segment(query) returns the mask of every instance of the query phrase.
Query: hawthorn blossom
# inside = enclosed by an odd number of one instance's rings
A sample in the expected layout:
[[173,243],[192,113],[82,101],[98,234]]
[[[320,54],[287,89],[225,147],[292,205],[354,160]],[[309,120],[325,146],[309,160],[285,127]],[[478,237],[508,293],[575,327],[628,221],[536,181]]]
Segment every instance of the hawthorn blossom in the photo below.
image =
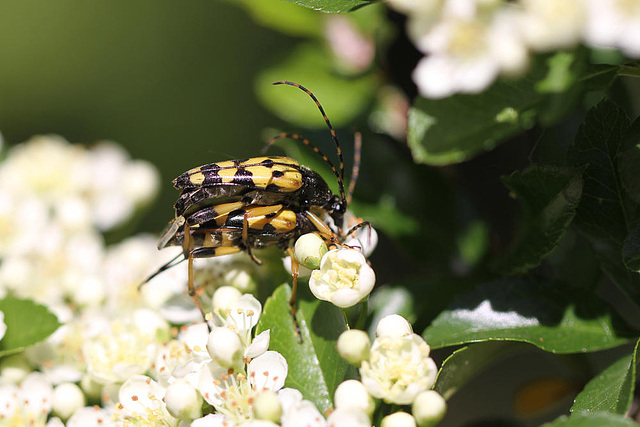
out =
[[[377,336],[371,347],[369,359],[362,361],[360,369],[361,380],[371,395],[388,403],[401,404],[411,404],[420,391],[429,390],[434,384],[437,373],[437,368],[434,361],[429,357],[430,349],[428,345],[421,336],[413,333],[407,333],[406,327],[400,331],[384,327],[379,328]],[[386,317],[380,321],[384,325]],[[392,322],[397,322],[394,316]]]
[[363,254],[358,250],[347,248],[330,250],[323,256],[319,270],[314,270],[309,281],[309,287],[312,293],[319,299],[328,301],[341,308],[351,307],[367,297],[372,290],[375,283],[375,274],[373,270],[368,264]]

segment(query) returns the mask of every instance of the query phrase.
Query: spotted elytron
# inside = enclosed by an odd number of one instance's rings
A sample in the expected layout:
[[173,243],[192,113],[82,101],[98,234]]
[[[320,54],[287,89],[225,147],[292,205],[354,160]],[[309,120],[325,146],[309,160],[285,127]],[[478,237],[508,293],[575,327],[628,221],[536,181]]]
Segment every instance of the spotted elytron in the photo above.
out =
[[[345,214],[359,169],[360,135],[356,139],[356,156],[348,196],[345,191],[344,180],[344,162],[341,148],[335,131],[317,98],[306,88],[296,83],[281,80],[273,85],[285,84],[299,88],[312,98],[323,117],[335,145],[339,162],[339,171],[327,156],[308,140],[298,134],[282,133],[270,139],[266,145],[265,150],[277,140],[287,138],[296,140],[309,147],[329,165],[338,182],[339,195],[333,194],[320,174],[290,158],[278,156],[265,156],[246,159],[217,162],[193,168],[174,179],[173,186],[182,192],[174,206],[176,217],[170,223],[159,242],[159,249],[169,246],[179,246],[183,248],[182,259],[176,258],[163,266],[151,277],[184,260],[188,260],[188,289],[202,312],[193,283],[193,258],[207,258],[245,251],[259,264],[252,250],[274,246],[288,252],[292,259],[293,286],[290,303],[295,321],[294,305],[297,286],[298,266],[293,257],[291,246],[303,233],[318,232],[328,243],[339,244],[350,232],[366,223],[359,224],[347,233],[341,233]],[[323,220],[325,215],[331,217],[335,230]]]

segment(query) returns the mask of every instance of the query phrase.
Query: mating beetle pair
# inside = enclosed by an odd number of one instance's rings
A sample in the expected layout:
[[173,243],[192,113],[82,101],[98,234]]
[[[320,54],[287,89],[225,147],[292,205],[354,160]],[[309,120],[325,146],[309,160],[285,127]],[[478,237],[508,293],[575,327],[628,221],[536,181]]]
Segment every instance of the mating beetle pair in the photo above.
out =
[[[181,246],[183,259],[177,261],[188,260],[189,290],[201,311],[193,283],[193,259],[214,257],[244,251],[248,253],[255,262],[260,263],[253,253],[253,249],[275,246],[291,254],[294,280],[290,304],[295,319],[294,307],[298,270],[291,248],[293,242],[304,233],[317,232],[329,243],[339,243],[350,233],[364,224],[359,224],[347,233],[342,235],[344,217],[358,171],[360,157],[356,155],[349,195],[345,194],[344,179],[344,163],[341,148],[334,129],[316,97],[307,89],[299,84],[287,81],[278,81],[274,85],[286,84],[297,87],[309,95],[316,104],[328,127],[335,145],[340,164],[340,172],[320,150],[300,135],[284,133],[270,139],[265,149],[279,139],[286,138],[298,140],[315,151],[330,167],[338,182],[340,195],[334,195],[319,174],[288,157],[268,156],[212,163],[194,168],[177,177],[173,182],[175,188],[182,191],[175,205],[176,216],[162,236],[158,248],[170,246]],[[154,276],[175,264],[177,257],[159,269]],[[324,214],[331,218],[337,230],[333,230],[324,220]],[[356,151],[359,151],[359,138],[356,138]]]

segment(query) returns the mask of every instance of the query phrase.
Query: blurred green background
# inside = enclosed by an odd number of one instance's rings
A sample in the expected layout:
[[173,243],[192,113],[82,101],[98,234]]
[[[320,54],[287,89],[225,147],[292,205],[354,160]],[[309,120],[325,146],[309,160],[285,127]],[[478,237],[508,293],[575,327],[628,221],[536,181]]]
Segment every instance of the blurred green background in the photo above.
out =
[[196,0],[185,2],[162,0],[132,2],[120,0],[110,1],[48,0],[18,1],[2,1],[0,12],[0,128],[6,144],[16,144],[38,134],[58,133],[72,142],[90,143],[106,139],[121,143],[134,157],[148,160],[160,169],[162,182],[159,200],[139,225],[140,230],[159,232],[173,215],[172,205],[178,195],[169,182],[186,169],[209,162],[254,155],[262,148],[261,129],[282,123],[261,108],[254,94],[254,77],[273,55],[290,48],[292,40],[253,23],[241,8],[229,3],[212,0]]

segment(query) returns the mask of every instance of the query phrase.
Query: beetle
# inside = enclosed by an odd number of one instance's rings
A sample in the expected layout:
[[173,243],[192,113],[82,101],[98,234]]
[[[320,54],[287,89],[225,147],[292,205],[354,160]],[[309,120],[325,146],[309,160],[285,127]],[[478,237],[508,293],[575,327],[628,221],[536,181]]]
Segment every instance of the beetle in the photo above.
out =
[[[285,84],[299,88],[310,96],[323,116],[335,145],[339,162],[339,172],[331,160],[306,138],[294,133],[282,133],[271,138],[265,146],[265,150],[279,139],[288,138],[296,140],[309,147],[328,164],[338,183],[339,195],[335,195],[321,176],[315,171],[300,164],[294,159],[278,156],[266,156],[212,163],[190,169],[173,180],[174,187],[182,191],[174,206],[176,215],[163,234],[158,245],[159,249],[169,246],[182,246],[182,253],[159,269],[145,281],[184,260],[188,260],[188,289],[200,311],[204,313],[195,294],[193,282],[193,259],[206,258],[245,251],[259,264],[252,250],[273,246],[287,252],[292,258],[293,283],[290,304],[295,324],[298,329],[294,306],[299,268],[291,248],[294,241],[303,234],[317,231],[329,244],[338,244],[353,231],[368,223],[360,223],[345,234],[340,233],[359,169],[360,135],[356,134],[356,152],[349,193],[345,195],[343,154],[336,133],[318,99],[304,86],[288,81],[278,81],[274,85]],[[325,214],[332,219],[335,230],[322,219]]]

